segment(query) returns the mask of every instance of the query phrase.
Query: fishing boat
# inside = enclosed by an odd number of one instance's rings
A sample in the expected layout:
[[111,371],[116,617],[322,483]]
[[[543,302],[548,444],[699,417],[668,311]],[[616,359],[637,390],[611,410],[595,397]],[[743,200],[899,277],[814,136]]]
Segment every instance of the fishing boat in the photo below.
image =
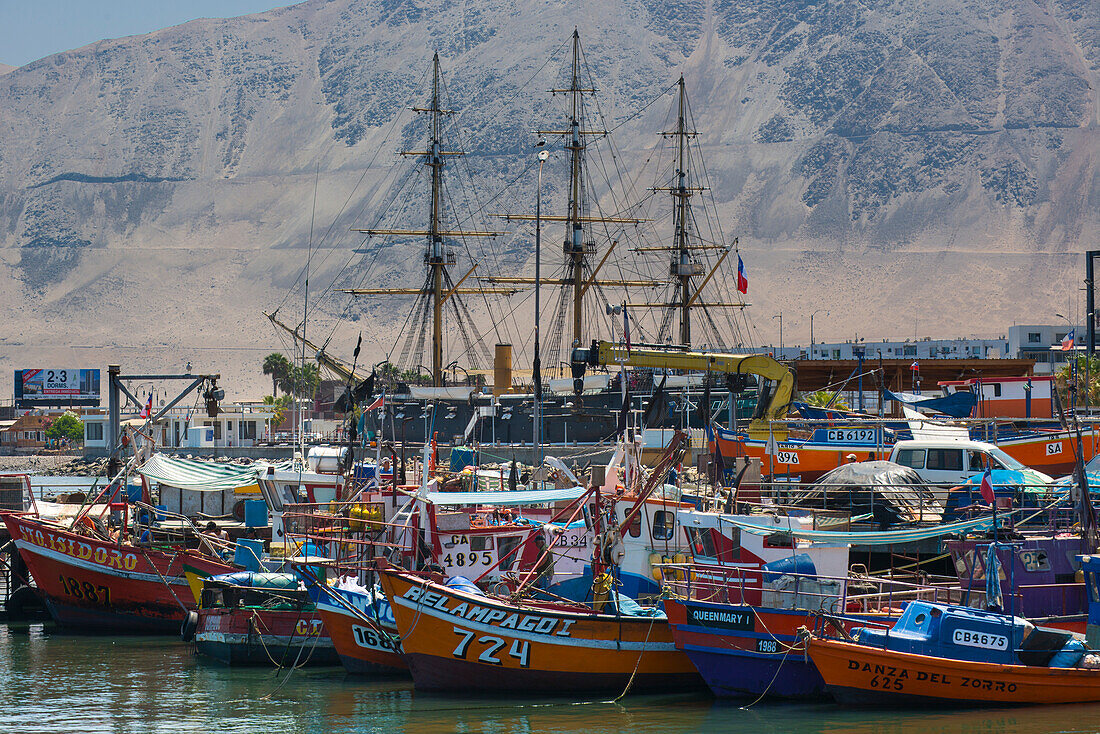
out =
[[605,691],[668,691],[702,687],[702,682],[687,656],[675,648],[665,615],[656,613],[633,617],[622,603],[614,614],[575,604],[511,600],[487,595],[468,582],[447,584],[416,574],[381,566],[379,580],[391,605],[413,681],[418,690],[557,694]]
[[189,612],[181,628],[181,636],[184,641],[194,641],[197,652],[228,665],[257,665],[288,667],[335,665],[339,662],[333,645],[314,604],[296,575],[288,573],[258,573],[244,571],[202,579],[198,610]]
[[369,588],[345,584],[312,588],[320,590],[315,595],[317,610],[341,663],[349,673],[364,675],[408,675],[408,666],[402,654],[401,642],[393,615],[386,597],[379,587]]
[[[906,605],[915,600],[958,601],[966,592],[957,586],[932,586],[915,578],[901,579],[850,575],[845,564],[840,576],[819,572],[810,554],[802,553],[755,568],[738,567],[706,560],[664,567],[665,606],[677,647],[688,654],[713,692],[720,697],[761,696],[804,699],[825,696],[824,682],[805,654],[805,645],[797,630],[812,623],[813,615],[823,612],[843,615],[842,623],[849,626],[860,621],[896,619]],[[872,532],[815,531],[789,524],[790,533],[829,547],[840,547],[847,557],[848,543],[884,545],[962,532],[993,523],[990,517],[964,523],[930,528]],[[768,533],[770,523],[734,520],[745,534]]]
[[832,639],[816,633],[808,638],[807,651],[830,692],[840,703],[862,705],[953,705],[964,706],[1100,702],[1100,657],[1090,652],[1082,641],[1067,632],[1036,627],[1022,618],[951,605],[913,602],[891,628],[858,627],[843,639]]
[[177,633],[186,614],[197,607],[185,575],[186,568],[200,575],[214,575],[233,572],[235,567],[196,551],[177,546],[162,549],[116,540],[89,530],[81,534],[65,526],[20,513],[5,512],[0,514],[54,620],[62,625],[88,630],[134,633]]
[[[992,462],[992,468],[1017,469],[1017,463],[1034,470],[1053,475],[1063,474],[1074,469],[1078,447],[1077,432],[1049,426],[1023,427],[978,424],[970,428],[953,426],[945,421],[927,419],[889,422],[888,426],[867,416],[861,418],[849,414],[842,418],[814,420],[790,421],[776,428],[774,437],[754,436],[720,427],[715,428],[711,450],[720,450],[725,458],[747,456],[759,459],[766,475],[796,477],[805,482],[812,481],[852,460],[865,461],[890,458],[893,446],[897,441],[921,436],[931,431],[943,440],[942,431],[952,432],[952,437],[995,445],[1008,458]],[[1094,456],[1100,446],[1100,433],[1095,426],[1082,426],[1080,446],[1084,462]]]
[[965,592],[965,603],[978,605],[986,603],[991,546],[997,560],[994,572],[1005,587],[1004,608],[1037,623],[1080,633],[1086,632],[1088,602],[1086,583],[1077,579],[1081,555],[1088,547],[1087,541],[1078,534],[1045,532],[1029,533],[1018,540],[992,543],[988,540],[958,539],[945,540],[944,546],[955,566],[960,586]]
[[[849,625],[859,620],[883,620],[897,618],[903,604],[923,594],[933,599],[938,590],[908,584],[871,579],[833,579],[811,575],[744,572],[732,576],[727,568],[722,585],[696,584],[692,597],[670,598],[664,602],[675,645],[687,654],[713,693],[719,697],[762,697],[793,699],[816,699],[825,696],[825,683],[805,654],[805,648],[798,631],[811,623],[814,611],[852,608]],[[685,574],[705,574],[714,579],[718,570],[685,570]],[[754,595],[742,593],[746,586],[762,590],[754,604],[750,599]]]

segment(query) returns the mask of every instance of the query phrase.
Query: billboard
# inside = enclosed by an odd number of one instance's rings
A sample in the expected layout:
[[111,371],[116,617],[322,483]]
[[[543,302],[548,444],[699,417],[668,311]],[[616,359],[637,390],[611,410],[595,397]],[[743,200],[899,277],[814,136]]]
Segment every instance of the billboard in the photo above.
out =
[[17,407],[53,406],[100,406],[100,369],[80,369],[54,368],[52,369],[32,369],[16,370],[14,379],[15,399]]

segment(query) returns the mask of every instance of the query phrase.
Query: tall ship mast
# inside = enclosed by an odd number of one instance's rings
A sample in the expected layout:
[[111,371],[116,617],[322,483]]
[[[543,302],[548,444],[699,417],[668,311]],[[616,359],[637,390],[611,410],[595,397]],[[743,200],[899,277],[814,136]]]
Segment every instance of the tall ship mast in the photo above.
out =
[[443,176],[447,158],[464,155],[462,151],[446,151],[443,139],[444,117],[454,113],[442,107],[439,55],[435,53],[432,64],[432,88],[430,105],[425,108],[412,108],[415,112],[429,115],[428,149],[423,151],[403,151],[401,155],[422,157],[424,165],[430,169],[430,193],[427,229],[354,229],[370,236],[421,236],[427,239],[424,259],[427,269],[425,283],[419,288],[352,288],[339,290],[355,295],[414,295],[418,297],[413,311],[420,321],[406,332],[405,344],[401,352],[401,362],[419,358],[427,328],[429,311],[431,330],[430,358],[432,382],[435,387],[443,387],[445,370],[451,363],[445,362],[445,311],[448,304],[455,318],[453,326],[461,337],[472,365],[476,366],[479,338],[473,338],[470,333],[472,319],[459,298],[464,295],[510,295],[516,293],[516,288],[472,288],[461,286],[477,267],[476,263],[455,283],[447,267],[456,263],[455,253],[446,240],[468,237],[491,237],[505,233],[492,231],[447,229],[444,222],[443,191]]
[[[563,129],[538,130],[539,136],[560,136],[565,138],[564,148],[569,154],[568,202],[565,214],[540,215],[543,222],[562,222],[566,225],[563,245],[564,263],[561,278],[542,278],[541,283],[559,288],[558,303],[549,340],[548,363],[556,368],[562,364],[562,347],[572,348],[586,344],[596,330],[596,325],[585,322],[586,299],[606,288],[657,287],[663,282],[655,280],[598,279],[600,271],[608,261],[618,241],[610,240],[599,261],[593,264],[593,259],[598,253],[595,237],[591,230],[594,224],[637,225],[644,219],[593,215],[587,183],[586,155],[590,137],[607,137],[609,131],[588,128],[584,96],[595,94],[596,90],[582,84],[582,54],[579,33],[575,28],[573,35],[569,87],[550,90],[552,94],[569,95],[568,125]],[[535,284],[535,278],[491,276],[483,280],[496,284]],[[533,221],[535,216],[527,214],[504,215],[507,220]],[[565,343],[565,320],[571,316],[571,330],[568,344]],[[596,312],[604,310],[601,302]]]
[[[695,184],[698,177],[693,170],[690,143],[699,135],[691,123],[685,80],[682,74],[677,83],[677,110],[675,130],[660,133],[667,139],[674,139],[676,148],[675,167],[669,185],[652,187],[654,192],[667,192],[672,196],[673,244],[631,248],[635,252],[669,252],[669,274],[673,289],[670,300],[659,302],[627,303],[627,308],[655,309],[663,311],[657,335],[659,342],[671,342],[673,338],[673,321],[678,320],[678,343],[685,346],[693,345],[692,309],[700,309],[714,337],[718,337],[720,329],[706,309],[743,309],[747,304],[740,300],[705,302],[703,292],[736,246],[736,238],[729,247],[717,242],[704,242],[700,236],[692,202],[693,196],[706,192],[709,188]],[[718,250],[719,256],[713,266],[707,268],[698,253]]]

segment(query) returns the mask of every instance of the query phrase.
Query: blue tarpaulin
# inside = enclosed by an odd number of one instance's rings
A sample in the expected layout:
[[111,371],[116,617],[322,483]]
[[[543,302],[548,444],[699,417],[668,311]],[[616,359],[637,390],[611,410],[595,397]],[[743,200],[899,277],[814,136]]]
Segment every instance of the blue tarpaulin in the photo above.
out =
[[916,396],[900,395],[885,389],[885,399],[897,401],[914,408],[929,409],[957,418],[965,418],[970,416],[976,404],[976,395],[970,392],[957,392],[944,397],[921,399],[914,399]]

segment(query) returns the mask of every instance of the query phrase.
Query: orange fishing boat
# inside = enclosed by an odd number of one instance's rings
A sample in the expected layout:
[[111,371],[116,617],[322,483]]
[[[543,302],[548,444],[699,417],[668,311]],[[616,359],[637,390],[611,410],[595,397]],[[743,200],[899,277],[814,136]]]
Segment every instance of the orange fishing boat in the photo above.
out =
[[634,616],[600,613],[579,605],[510,600],[485,595],[470,584],[457,588],[411,573],[381,566],[379,580],[391,604],[405,655],[417,689],[443,691],[562,693],[579,692],[703,688],[702,679],[684,652],[676,650],[668,623],[664,616]]
[[[812,481],[850,461],[850,455],[860,462],[889,458],[892,446],[891,440],[878,444],[870,440],[846,441],[841,437],[855,433],[860,439],[877,435],[873,426],[869,428],[826,431],[826,435],[835,434],[838,438],[832,441],[821,441],[811,437],[797,437],[785,434],[774,442],[774,453],[768,454],[768,440],[752,438],[721,428],[716,429],[711,444],[711,451],[715,441],[725,458],[746,456],[759,459],[764,475],[797,477],[804,482]],[[1029,431],[996,439],[996,446],[1024,465],[1054,476],[1071,472],[1076,462],[1077,440],[1076,435],[1063,430]],[[1082,428],[1082,460],[1087,461],[1096,455],[1100,442],[1100,431],[1091,426]]]
[[407,674],[408,666],[403,657],[401,643],[394,627],[388,603],[373,590],[368,593],[327,587],[315,593],[317,610],[341,662],[349,673],[379,675]]
[[808,641],[808,653],[830,691],[839,702],[874,705],[944,703],[969,706],[979,705],[1083,703],[1100,701],[1100,669],[1058,668],[967,661],[888,650],[815,636]]

